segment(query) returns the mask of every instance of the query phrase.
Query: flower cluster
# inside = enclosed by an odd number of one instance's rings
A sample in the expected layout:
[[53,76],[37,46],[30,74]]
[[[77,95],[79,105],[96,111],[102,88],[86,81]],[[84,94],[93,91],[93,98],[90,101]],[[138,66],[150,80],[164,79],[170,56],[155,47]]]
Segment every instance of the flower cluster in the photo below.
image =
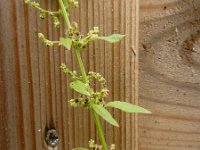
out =
[[95,92],[90,96],[81,95],[79,98],[77,98],[69,100],[70,105],[74,107],[81,107],[90,108],[90,104],[92,103],[93,104],[105,105],[105,103],[104,98],[108,95],[108,91],[105,87],[104,89],[101,89],[100,92]]
[[106,81],[104,77],[103,77],[98,73],[91,71],[88,73],[88,80],[91,80],[92,78],[96,79],[103,87],[106,83]]
[[[87,143],[89,144],[89,148],[97,150],[103,150],[102,145],[100,145],[96,144],[94,140],[92,139]],[[110,145],[109,150],[115,150],[115,144],[111,144],[111,147]]]
[[47,39],[45,37],[42,33],[38,33],[38,36],[40,40],[48,46],[54,46],[54,42]]
[[79,5],[78,1],[74,0],[68,0],[69,4],[75,8],[78,8],[79,6]]
[[52,18],[55,28],[59,28],[60,26],[60,22],[57,16],[56,15],[52,15]]
[[82,95],[81,96],[81,97],[74,99],[69,100],[70,105],[74,107],[87,107],[89,103],[88,104],[89,100],[87,97],[86,97]]
[[50,15],[54,23],[54,26],[57,28],[61,27],[60,26],[60,22],[57,16],[58,15],[62,14],[61,13],[60,10],[56,11],[49,11],[42,8],[41,7],[39,3],[38,2],[34,2],[33,0],[33,2],[30,0],[25,0],[26,5],[27,4],[30,4],[33,8],[38,9],[40,12],[40,17],[41,19],[45,19],[48,13],[48,15]]
[[83,35],[79,32],[77,23],[75,21],[73,24],[73,27],[68,29],[66,33],[66,34],[68,37],[68,38],[72,39],[73,44],[73,48],[82,50],[82,49],[86,48],[86,46],[90,41],[94,41],[97,36],[98,38],[99,29],[98,27],[94,27],[94,29],[89,31],[86,36]]
[[[73,26],[66,31],[66,36],[68,36],[64,39],[68,38],[70,42],[68,46],[71,48],[82,50],[86,48],[87,44],[91,41],[94,41],[98,36],[99,32],[99,28],[97,27],[96,27],[88,32],[86,36],[84,36],[79,32],[77,23],[75,22],[71,25]],[[36,2],[29,0],[25,0],[25,3],[29,4],[40,11],[40,17],[41,19],[45,19],[47,15],[50,15],[53,21],[54,26],[57,28],[61,27],[60,26],[60,21],[58,18],[59,15],[61,15],[61,10],[55,11],[51,11],[43,9],[38,2]],[[65,44],[60,41],[51,41],[45,38],[43,34],[41,33],[38,34],[38,35],[41,40],[48,46],[54,46],[54,44],[57,44],[65,46]],[[65,6],[66,11],[69,13],[69,8],[70,6],[74,7],[78,7],[79,4],[78,1],[74,0],[68,0],[68,6]],[[65,48],[69,49],[68,47]]]
[[[104,78],[98,73],[90,71],[87,76],[89,83],[87,84],[90,84],[91,80],[94,79],[100,83],[101,87],[102,88],[98,91],[95,91],[91,88],[89,89],[90,95],[85,95],[81,94],[79,98],[75,98],[70,100],[69,102],[71,106],[76,107],[83,107],[90,108],[90,104],[93,103],[103,105],[105,104],[104,98],[106,98],[108,94],[109,91],[108,90],[106,87],[106,82],[105,78]],[[61,64],[61,68],[65,74],[68,74],[72,79],[72,81],[80,80],[81,82],[82,76],[78,76],[76,71],[71,71],[71,70],[67,68],[65,64]]]
[[89,83],[91,83],[91,80],[94,79],[100,83],[101,87],[102,88],[98,91],[94,91],[92,88],[91,96],[88,96],[84,98],[83,96],[80,98],[75,100],[69,101],[74,103],[71,104],[74,106],[82,106],[86,107],[91,105],[88,104],[93,103],[103,105],[105,104],[105,101],[104,100],[108,95],[109,90],[106,87],[106,82],[105,78],[104,78],[98,73],[90,71],[87,76]]
[[89,144],[89,148],[91,148],[97,150],[101,150],[102,148],[102,146],[95,143],[96,142],[92,139],[87,143]]
[[60,67],[64,73],[70,75],[71,76],[73,80],[75,80],[79,79],[77,76],[77,72],[76,71],[72,71],[66,67],[66,65],[62,63]]
[[48,46],[53,47],[51,46],[55,46],[53,45],[59,43],[59,41],[51,41],[47,39],[46,38],[42,33],[38,33],[38,38],[44,43]]

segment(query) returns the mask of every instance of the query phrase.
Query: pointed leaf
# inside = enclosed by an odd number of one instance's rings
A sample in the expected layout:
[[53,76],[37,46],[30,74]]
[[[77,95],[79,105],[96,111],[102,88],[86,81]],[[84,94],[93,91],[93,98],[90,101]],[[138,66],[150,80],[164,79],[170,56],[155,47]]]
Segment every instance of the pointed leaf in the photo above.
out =
[[89,149],[81,147],[77,148],[73,148],[72,150],[89,150]]
[[103,106],[95,104],[92,104],[92,107],[94,111],[109,123],[115,126],[119,127],[118,123],[116,121],[112,116]]
[[68,49],[69,51],[71,49],[72,41],[70,38],[60,38],[59,46],[60,45],[61,45]]
[[112,101],[114,102],[110,102],[105,105],[105,107],[110,107],[119,109],[126,112],[135,113],[151,113],[151,112],[139,106],[135,105],[125,102],[117,101]]
[[89,96],[90,96],[90,94],[87,89],[87,86],[82,82],[78,80],[75,81],[70,83],[70,87],[76,91],[77,92],[81,94],[83,94]]
[[114,43],[119,41],[123,39],[125,36],[126,35],[117,34],[113,34],[109,36],[96,37],[96,39],[104,40],[110,43]]

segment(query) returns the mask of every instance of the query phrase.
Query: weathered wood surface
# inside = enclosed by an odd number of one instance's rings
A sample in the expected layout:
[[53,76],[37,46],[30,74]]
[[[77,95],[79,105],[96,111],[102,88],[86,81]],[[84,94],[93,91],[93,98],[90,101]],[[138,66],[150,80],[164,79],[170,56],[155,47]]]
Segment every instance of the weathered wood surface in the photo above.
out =
[[162,1],[158,0],[142,0],[140,4],[140,54],[139,91],[139,100],[140,104],[150,109],[154,113],[150,116],[143,115],[139,117],[139,150],[200,150],[200,1],[198,0],[189,1],[179,0],[166,0]]
[[[50,39],[56,39],[64,33],[63,27],[59,30],[54,29],[51,20],[40,20],[38,12],[32,8],[25,6],[22,0],[0,0],[0,86],[0,150],[38,150],[45,149],[44,136],[46,128],[55,128],[58,132],[60,141],[58,150],[70,150],[74,147],[79,146],[86,146],[90,138],[97,139],[97,136],[91,114],[81,109],[75,110],[69,106],[67,101],[75,95],[68,87],[70,81],[61,71],[59,67],[62,62],[66,62],[69,68],[78,69],[71,52],[62,50],[58,47],[52,48],[47,48],[37,39],[37,33],[42,32]],[[126,34],[126,40],[114,45],[99,42],[89,45],[89,49],[83,55],[85,65],[87,69],[99,72],[108,80],[108,86],[111,92],[108,100],[116,99],[125,100],[133,103],[137,103],[137,79],[138,69],[137,65],[138,53],[138,0],[128,0],[124,1],[118,0],[81,0],[79,9],[73,11],[71,18],[78,21],[81,31],[85,33],[94,26],[99,26],[101,30],[101,35],[107,35],[113,33],[119,33]],[[120,127],[118,129],[104,123],[103,125],[106,132],[106,138],[109,144],[115,143],[118,150],[138,150],[137,139],[137,116],[125,115],[118,111],[114,111],[114,115],[120,123]],[[41,1],[41,5],[45,8],[52,9],[58,8],[56,1],[49,0]]]

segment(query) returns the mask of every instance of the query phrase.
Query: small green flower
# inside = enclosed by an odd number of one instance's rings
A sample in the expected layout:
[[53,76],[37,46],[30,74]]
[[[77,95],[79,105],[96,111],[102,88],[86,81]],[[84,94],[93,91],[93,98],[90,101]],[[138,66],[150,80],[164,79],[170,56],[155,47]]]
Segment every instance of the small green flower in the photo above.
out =
[[95,142],[92,138],[89,142],[89,146],[90,148],[94,148],[98,147],[97,143],[96,145]]
[[78,8],[79,6],[79,4],[76,0],[73,5],[74,5],[75,8]]
[[43,19],[46,17],[46,12],[44,11],[40,11],[40,18]]
[[94,27],[94,31],[97,35],[99,32],[99,27]]
[[41,33],[38,33],[38,36],[41,41],[44,41],[45,40],[45,36]]
[[58,16],[57,18],[54,14],[52,17],[54,24],[55,27],[58,28],[60,27],[60,22],[58,18]]
[[23,1],[27,4],[31,2],[31,0],[25,0]]
[[38,33],[38,36],[40,40],[48,46],[54,46],[54,42],[46,39],[44,35],[42,33]]
[[69,0],[69,2],[68,0],[69,4],[75,8],[78,8],[79,6],[79,5],[78,1],[74,0]]
[[111,144],[110,149],[111,150],[115,150],[115,144]]
[[31,5],[35,8],[41,7],[39,6],[41,5],[37,2],[32,2]]

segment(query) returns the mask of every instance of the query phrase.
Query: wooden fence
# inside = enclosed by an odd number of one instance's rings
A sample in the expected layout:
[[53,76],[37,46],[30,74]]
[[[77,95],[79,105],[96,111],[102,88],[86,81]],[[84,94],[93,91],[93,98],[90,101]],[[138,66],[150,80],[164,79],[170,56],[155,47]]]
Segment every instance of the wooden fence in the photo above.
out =
[[140,55],[139,90],[139,104],[152,110],[152,115],[145,115],[139,116],[139,150],[200,150],[200,0],[195,0],[191,1],[187,0],[140,0]]
[[[75,95],[68,87],[69,83],[69,79],[62,73],[59,67],[62,62],[66,63],[69,68],[78,69],[71,51],[65,51],[59,47],[51,48],[47,48],[37,39],[37,33],[42,32],[50,39],[55,39],[64,34],[63,22],[60,30],[53,29],[53,24],[50,19],[44,20],[39,20],[39,13],[35,10],[25,5],[22,0],[1,0],[0,3],[0,99],[0,150],[38,150],[45,149],[45,133],[47,129],[55,128],[58,133],[59,139],[58,150],[70,150],[75,147],[80,146],[86,146],[90,138],[97,140],[96,130],[90,113],[81,109],[75,110],[68,105],[68,100]],[[87,69],[99,72],[107,79],[110,92],[109,100],[118,99],[128,101],[133,103],[137,103],[138,91],[138,25],[139,0],[80,0],[80,8],[72,11],[74,12],[70,17],[78,22],[81,32],[85,33],[94,26],[99,26],[101,31],[101,35],[107,35],[113,33],[119,33],[126,34],[126,39],[118,44],[113,45],[102,42],[96,42],[88,46],[87,50],[83,55],[84,63]],[[103,122],[108,144],[116,143],[117,150],[138,150],[138,137],[137,116],[122,113],[116,110],[113,114],[120,124],[120,128],[115,128]],[[40,0],[42,7],[49,9],[57,9],[57,1],[48,0]]]

